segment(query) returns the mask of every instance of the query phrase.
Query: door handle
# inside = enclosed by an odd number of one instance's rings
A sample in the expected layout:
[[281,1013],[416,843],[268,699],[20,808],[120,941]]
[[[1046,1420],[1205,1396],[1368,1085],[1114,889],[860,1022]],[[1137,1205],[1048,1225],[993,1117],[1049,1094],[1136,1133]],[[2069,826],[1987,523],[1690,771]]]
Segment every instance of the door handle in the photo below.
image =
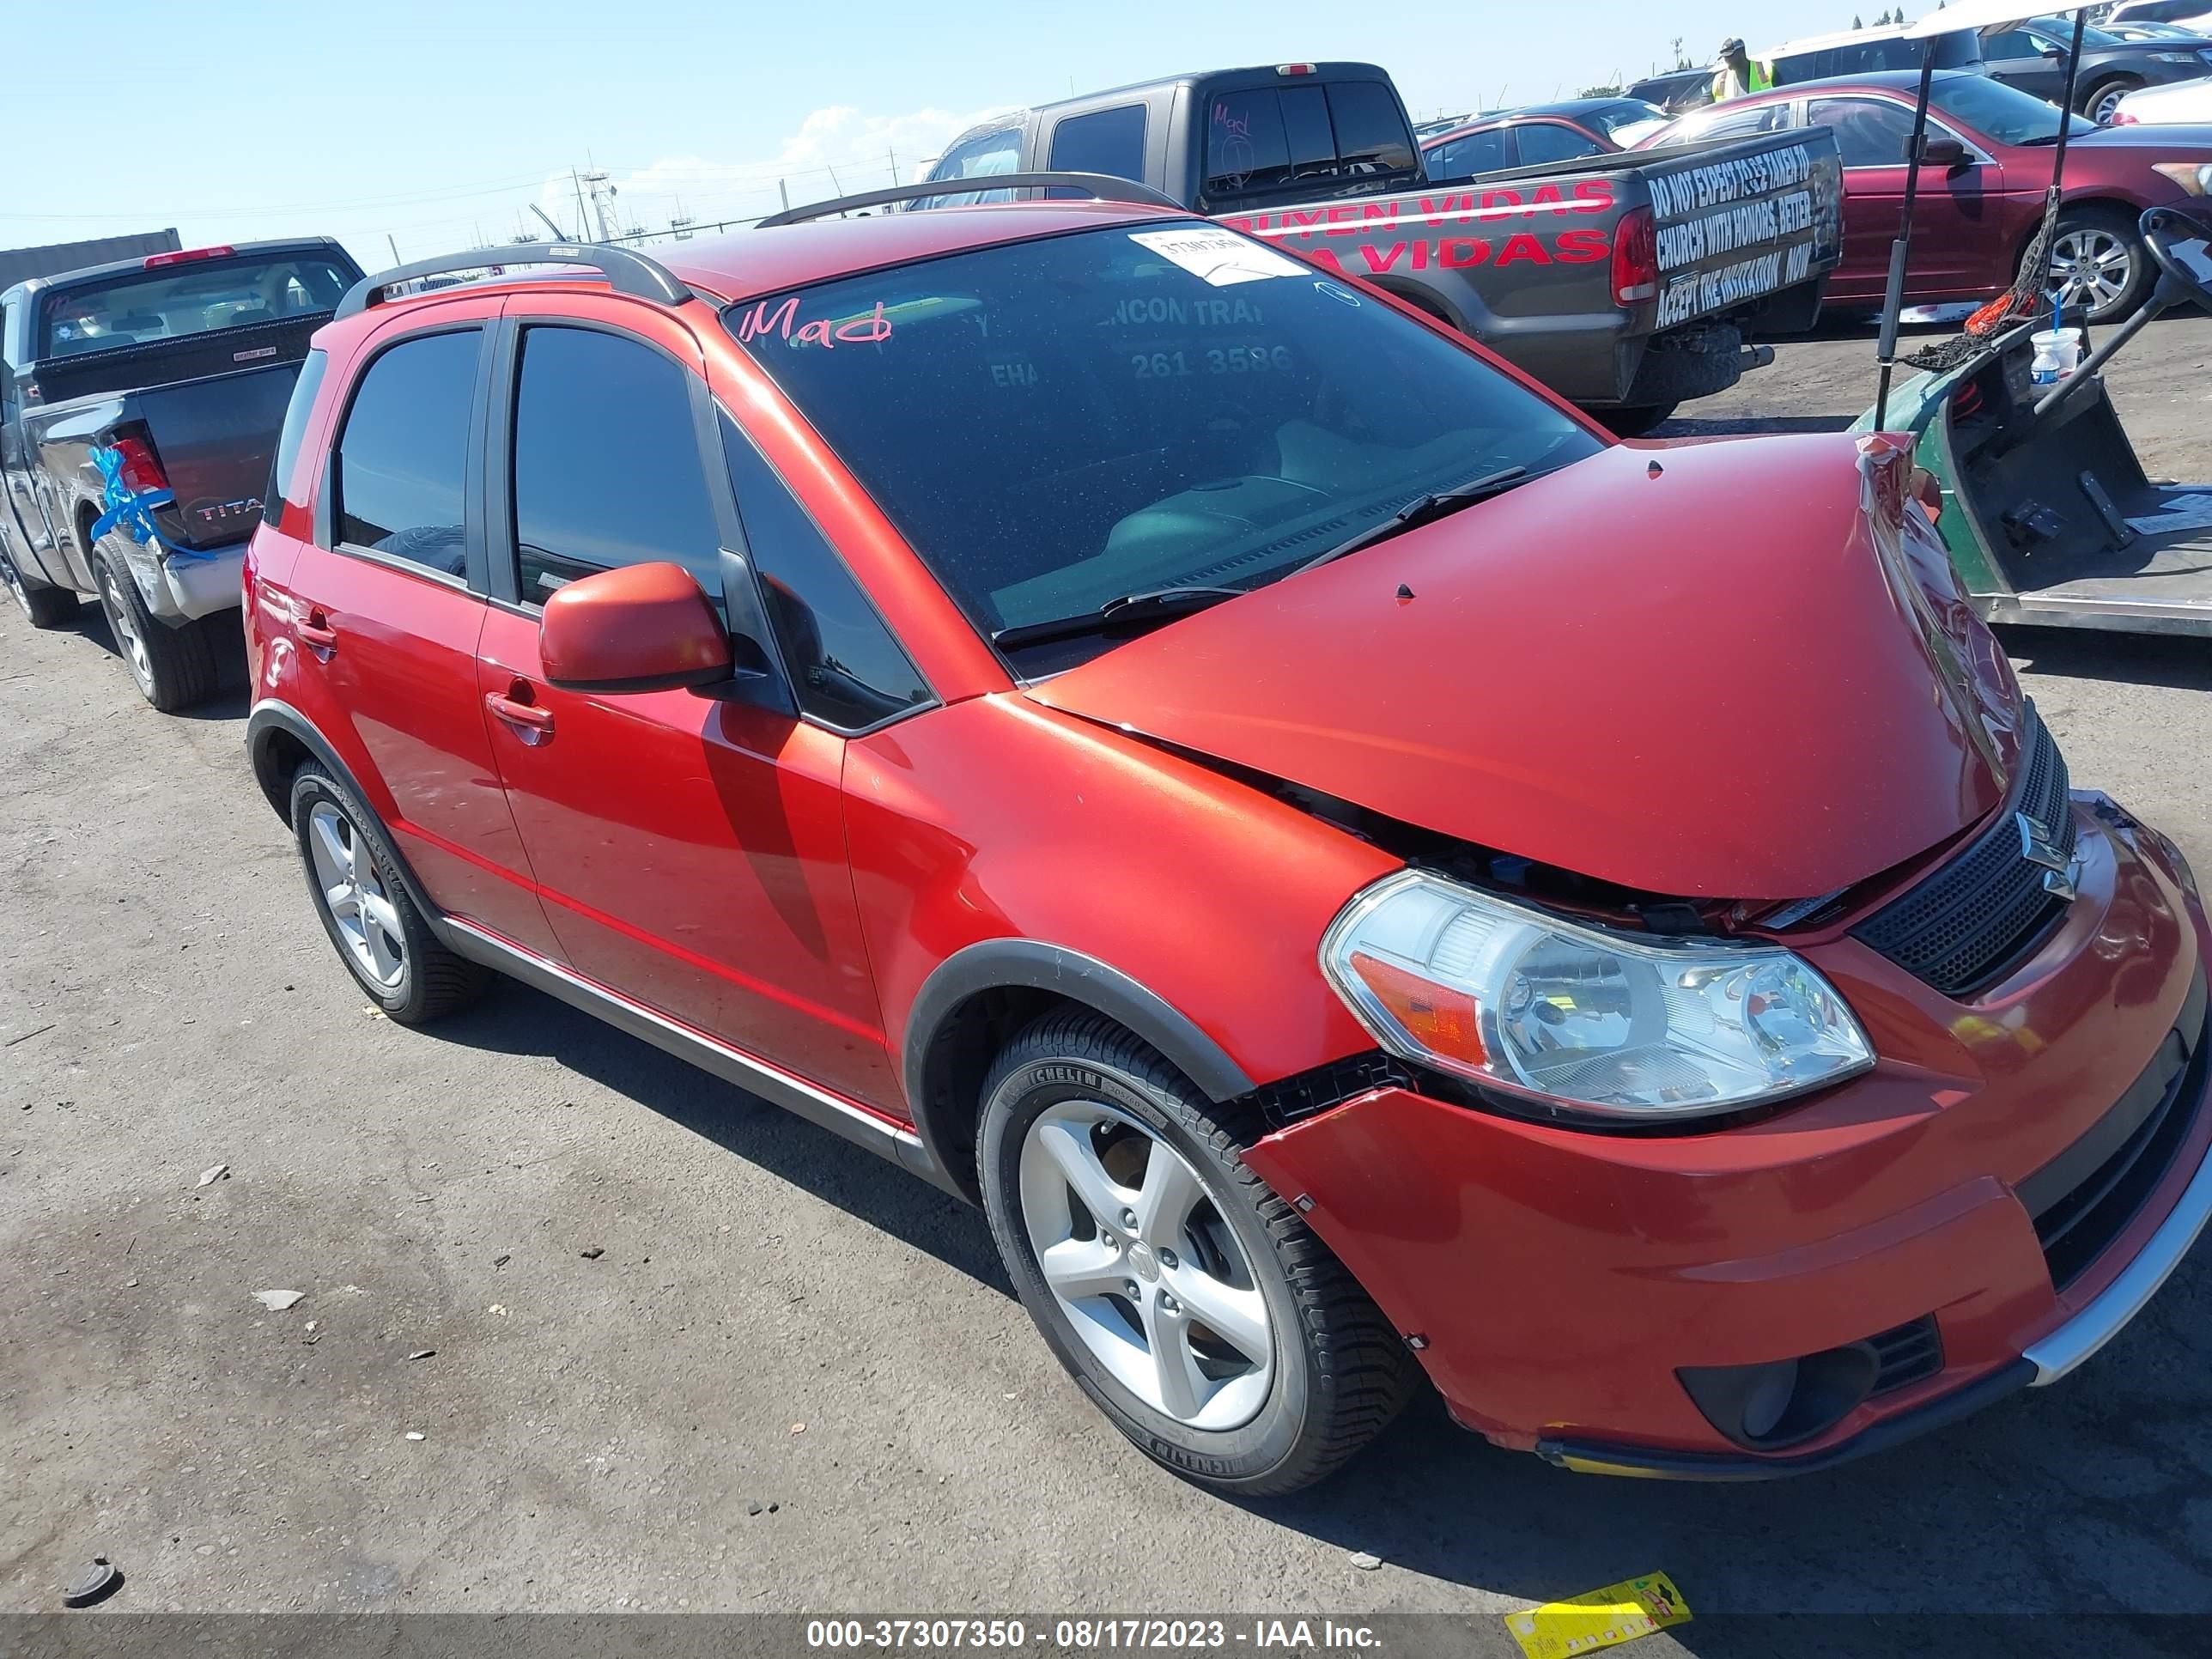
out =
[[297,625],[296,631],[301,641],[314,650],[320,659],[327,661],[337,647],[338,638],[337,632],[330,623],[326,614],[319,608],[313,608]]
[[555,720],[551,712],[526,701],[520,700],[511,693],[521,691],[526,697],[530,688],[519,681],[506,693],[487,693],[483,701],[492,715],[514,728],[527,744],[538,745],[550,741],[554,734]]

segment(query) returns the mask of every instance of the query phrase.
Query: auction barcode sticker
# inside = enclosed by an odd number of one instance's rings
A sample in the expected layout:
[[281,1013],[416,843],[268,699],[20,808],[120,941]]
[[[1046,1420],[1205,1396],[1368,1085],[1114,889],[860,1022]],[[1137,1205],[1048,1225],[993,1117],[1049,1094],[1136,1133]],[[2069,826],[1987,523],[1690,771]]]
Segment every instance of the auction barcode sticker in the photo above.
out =
[[1233,231],[1211,227],[1188,227],[1169,230],[1131,233],[1131,240],[1216,287],[1269,278],[1304,274],[1308,268]]

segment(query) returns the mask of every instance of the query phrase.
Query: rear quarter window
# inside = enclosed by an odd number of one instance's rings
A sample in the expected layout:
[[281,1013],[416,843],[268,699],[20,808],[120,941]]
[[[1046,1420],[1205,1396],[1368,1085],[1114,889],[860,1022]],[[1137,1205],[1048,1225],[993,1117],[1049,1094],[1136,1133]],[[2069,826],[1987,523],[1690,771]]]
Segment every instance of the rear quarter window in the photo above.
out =
[[320,349],[311,350],[303,362],[289,400],[272,463],[270,477],[263,495],[264,520],[276,524],[286,504],[303,505],[307,492],[297,480],[300,454],[307,426],[320,391],[328,366],[327,353]]
[[[1048,164],[1051,170],[1089,173],[1143,181],[1147,111],[1139,103],[1071,117],[1060,122],[1053,135]],[[1054,191],[1055,195],[1074,195],[1075,191]]]

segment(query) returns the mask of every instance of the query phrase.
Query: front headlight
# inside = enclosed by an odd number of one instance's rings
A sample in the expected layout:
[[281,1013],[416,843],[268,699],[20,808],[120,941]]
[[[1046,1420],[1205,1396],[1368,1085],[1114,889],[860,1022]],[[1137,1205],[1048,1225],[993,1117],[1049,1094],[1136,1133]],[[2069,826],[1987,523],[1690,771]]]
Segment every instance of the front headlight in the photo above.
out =
[[2198,196],[2212,196],[2212,163],[2167,162],[2154,164],[2154,170],[2172,180],[2190,194]]
[[1874,1053],[1849,1007],[1811,965],[1782,948],[1686,939],[1654,943],[1579,926],[1418,871],[1403,871],[1361,892],[1332,925],[1322,942],[1321,963],[1328,981],[1385,1049],[1485,1084],[1593,1114],[1627,1119],[1670,1119],[1730,1112],[1819,1088],[1872,1066]]

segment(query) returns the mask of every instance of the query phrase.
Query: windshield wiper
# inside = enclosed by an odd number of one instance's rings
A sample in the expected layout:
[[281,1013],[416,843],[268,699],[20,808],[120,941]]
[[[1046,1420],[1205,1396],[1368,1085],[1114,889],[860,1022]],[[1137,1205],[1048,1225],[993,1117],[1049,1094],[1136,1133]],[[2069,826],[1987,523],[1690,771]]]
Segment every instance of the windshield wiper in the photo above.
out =
[[1190,584],[1143,590],[1110,599],[1095,611],[1076,616],[1012,626],[997,630],[992,636],[993,644],[1001,649],[1085,636],[1152,621],[1169,620],[1243,595],[1250,590],[1230,586]]
[[1511,489],[1530,477],[1528,467],[1518,465],[1500,470],[1449,489],[1426,493],[1413,499],[1390,517],[1296,567],[1290,574],[1294,574],[1336,561],[1415,526]]

